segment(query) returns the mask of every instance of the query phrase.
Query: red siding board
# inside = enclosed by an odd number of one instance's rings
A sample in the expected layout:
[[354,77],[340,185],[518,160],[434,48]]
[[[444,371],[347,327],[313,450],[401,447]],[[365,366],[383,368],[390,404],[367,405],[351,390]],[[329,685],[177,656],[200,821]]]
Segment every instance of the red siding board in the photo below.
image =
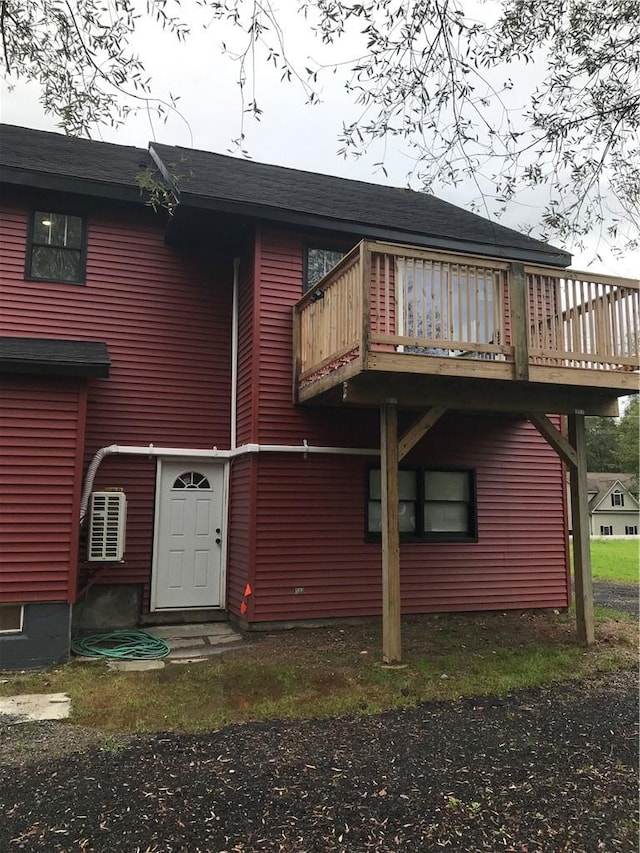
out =
[[229,519],[227,590],[227,609],[232,613],[249,621],[253,621],[254,603],[255,599],[253,594],[246,599],[247,611],[244,615],[240,609],[247,583],[253,588],[255,581],[255,552],[256,548],[255,529],[255,516],[257,469],[257,459],[250,457],[243,457],[234,461],[231,467],[231,477]]
[[[563,467],[558,457],[529,423],[506,418],[445,417],[404,461],[408,464],[475,468],[478,481],[478,543],[455,544],[437,543],[402,543],[401,550],[403,612],[562,606],[568,604],[568,588]],[[366,471],[378,460],[345,456],[260,456],[256,512],[255,599],[254,620],[263,621],[379,614],[381,607],[381,545],[365,541]],[[301,294],[304,237],[265,229],[259,249],[260,339],[258,393],[258,440],[262,443],[312,444],[366,447],[379,446],[379,426],[377,412],[294,408],[290,401],[291,363],[291,308]],[[403,417],[401,427],[410,424],[410,416]],[[304,586],[304,593],[295,595],[294,588]]]
[[[88,216],[87,266],[86,285],[78,286],[24,280],[24,256],[28,214],[41,200],[34,194],[32,208],[5,195],[0,217],[0,252],[4,260],[0,293],[0,334],[106,341],[112,362],[110,379],[92,381],[89,387],[84,466],[99,447],[112,444],[200,447],[229,447],[230,352],[232,261],[209,253],[182,255],[165,245],[163,224],[147,208],[105,203]],[[126,489],[129,506],[125,562],[101,570],[99,582],[142,582],[147,600],[152,556],[155,464],[146,459],[123,457],[104,461],[94,487],[109,485]],[[67,434],[50,431],[54,418],[65,418],[56,412],[45,431],[34,424],[31,445],[47,433],[57,447],[56,466],[60,464]],[[28,412],[28,422],[38,421],[37,404]],[[56,471],[47,466],[47,483]],[[73,464],[75,450],[70,447],[68,461]],[[64,210],[64,200],[57,199],[57,207]]]
[[[3,575],[13,601],[28,588],[38,601],[73,595],[75,576],[68,544],[78,540],[78,492],[69,488],[98,447],[113,444],[228,448],[230,439],[231,258],[180,254],[164,244],[162,226],[145,208],[105,203],[89,217],[87,279],[85,287],[24,281],[24,248],[28,208],[8,201],[1,215],[0,250],[5,261],[0,296],[0,333],[106,341],[112,360],[111,378],[89,382],[85,440],[82,444],[82,403],[57,394],[44,419],[40,400],[26,393],[19,412],[23,432],[11,429],[3,446],[14,456],[2,475],[12,498],[2,518],[9,533],[5,551],[13,561]],[[533,427],[518,420],[446,416],[406,459],[407,464],[474,467],[478,477],[478,543],[401,545],[403,609],[407,611],[563,606],[568,602],[566,507],[562,464]],[[230,470],[227,588],[228,609],[238,616],[246,584],[252,587],[246,618],[251,621],[379,614],[381,589],[380,544],[364,541],[367,467],[378,464],[375,457],[262,454],[235,459]],[[380,440],[376,411],[294,407],[291,401],[292,307],[302,292],[304,236],[266,227],[254,234],[240,266],[237,413],[237,443],[302,444],[376,447]],[[125,562],[101,567],[96,583],[140,583],[148,607],[152,553],[156,463],[147,457],[108,457],[99,469],[94,488],[123,487],[129,503]],[[22,537],[33,542],[30,573],[18,548]],[[63,480],[67,485],[68,499],[51,506]],[[81,564],[82,582],[95,565]],[[49,544],[47,565],[41,562],[44,541]],[[50,537],[33,538],[43,525]],[[45,440],[50,453],[37,455]]]
[[[85,396],[81,383],[75,380],[41,380],[26,378],[3,378],[0,383],[0,600],[7,602],[60,601],[71,600],[74,592],[77,562],[77,541],[74,537],[76,522],[75,510],[78,497],[77,465],[83,438]],[[26,420],[22,415],[24,410],[33,413]]]

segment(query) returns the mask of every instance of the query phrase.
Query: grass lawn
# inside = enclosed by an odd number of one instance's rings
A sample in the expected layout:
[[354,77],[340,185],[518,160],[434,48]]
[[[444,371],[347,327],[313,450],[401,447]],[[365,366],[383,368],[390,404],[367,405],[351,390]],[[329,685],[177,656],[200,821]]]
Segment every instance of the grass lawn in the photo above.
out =
[[625,583],[638,583],[639,575],[640,543],[638,539],[591,539],[591,550],[592,576],[597,579]]
[[183,666],[167,665],[164,669],[135,673],[113,672],[104,662],[72,663],[42,672],[3,674],[0,685],[0,695],[39,692],[66,692],[72,697],[72,722],[112,733],[163,731],[204,732],[232,723],[273,718],[304,718],[367,713],[410,706],[422,701],[502,694],[514,689],[547,685],[554,681],[581,678],[635,665],[638,627],[631,619],[609,611],[597,610],[597,643],[588,650],[576,644],[573,614],[531,611],[406,617],[403,621],[404,668],[380,667],[380,623],[249,635],[242,647],[211,662]]

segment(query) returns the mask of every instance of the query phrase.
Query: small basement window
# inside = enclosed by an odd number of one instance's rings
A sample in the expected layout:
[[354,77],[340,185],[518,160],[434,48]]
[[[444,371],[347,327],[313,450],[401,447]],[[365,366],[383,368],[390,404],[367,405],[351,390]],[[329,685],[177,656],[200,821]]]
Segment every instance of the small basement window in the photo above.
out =
[[305,265],[304,291],[306,292],[325,276],[344,256],[346,252],[320,248],[308,248],[306,252]]
[[79,284],[84,283],[86,258],[85,245],[85,219],[79,216],[43,211],[35,211],[32,217],[26,263],[26,277],[30,279]]
[[613,526],[611,525],[601,525],[600,528],[600,534],[603,536],[609,536],[613,535]]
[[0,606],[0,633],[12,633],[21,632],[23,628],[24,606],[19,604],[4,604]]
[[[477,540],[477,526],[475,473],[471,470],[401,469],[398,474],[399,514],[400,538],[406,541],[457,541],[468,542]],[[369,470],[367,522],[367,534],[369,538],[380,538],[382,524],[381,493],[381,473],[379,469]]]
[[625,535],[637,536],[638,532],[638,526],[636,525],[626,525],[625,528]]

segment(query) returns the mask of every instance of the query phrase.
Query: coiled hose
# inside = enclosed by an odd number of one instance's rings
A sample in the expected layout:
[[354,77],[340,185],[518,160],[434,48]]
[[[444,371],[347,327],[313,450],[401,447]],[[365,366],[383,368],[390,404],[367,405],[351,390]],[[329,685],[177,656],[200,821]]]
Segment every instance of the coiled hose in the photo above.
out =
[[93,635],[74,640],[71,647],[74,654],[83,656],[112,658],[124,660],[149,660],[165,658],[170,652],[170,647],[163,639],[155,637],[145,632],[137,631],[120,631]]

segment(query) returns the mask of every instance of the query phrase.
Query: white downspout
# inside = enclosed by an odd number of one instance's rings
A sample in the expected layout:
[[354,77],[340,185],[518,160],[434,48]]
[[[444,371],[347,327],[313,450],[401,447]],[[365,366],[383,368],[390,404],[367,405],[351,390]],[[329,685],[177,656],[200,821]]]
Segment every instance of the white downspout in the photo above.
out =
[[234,450],[237,446],[237,400],[238,368],[238,341],[239,309],[238,302],[239,296],[238,292],[239,288],[239,271],[241,259],[237,256],[233,262],[232,319],[231,364],[231,395],[230,428],[230,448]]

